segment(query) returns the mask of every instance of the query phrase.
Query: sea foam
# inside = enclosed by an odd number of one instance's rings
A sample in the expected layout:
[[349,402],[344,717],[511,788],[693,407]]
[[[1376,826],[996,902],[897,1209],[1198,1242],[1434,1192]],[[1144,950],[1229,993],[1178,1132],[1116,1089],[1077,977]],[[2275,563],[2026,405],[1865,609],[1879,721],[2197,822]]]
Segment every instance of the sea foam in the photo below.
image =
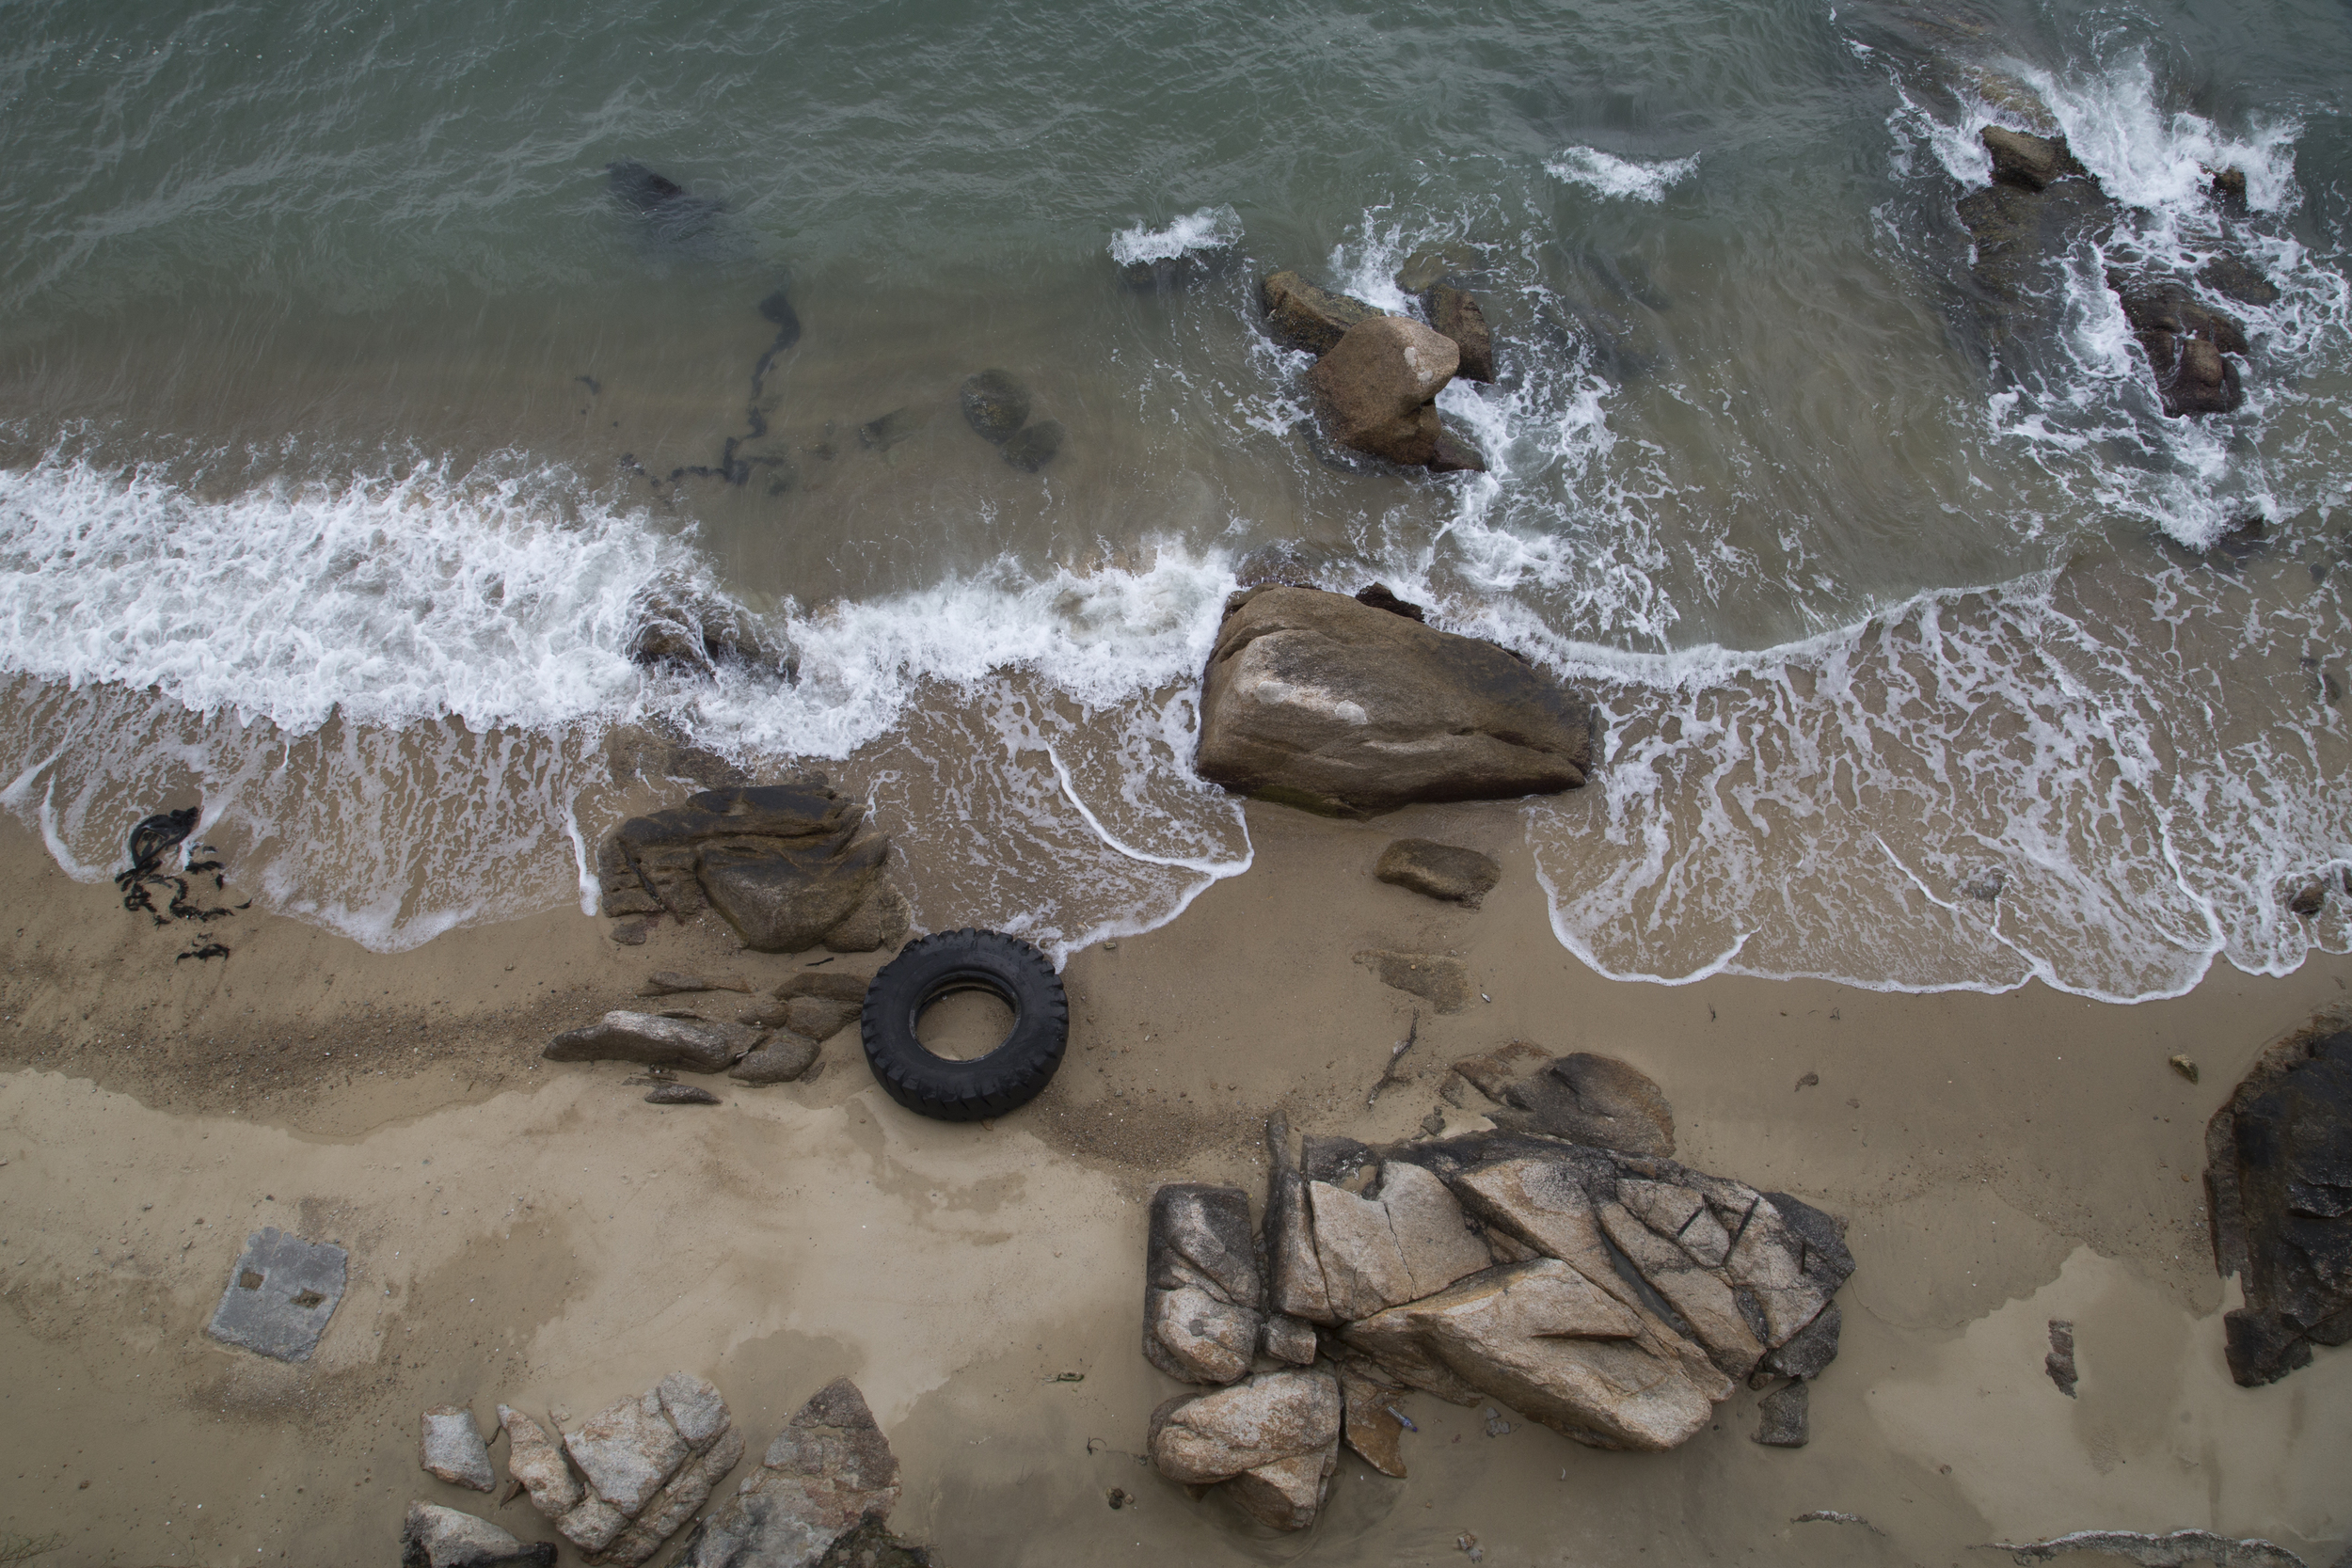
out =
[[1634,199],[1655,203],[1662,200],[1668,189],[1695,171],[1700,158],[1695,154],[1679,159],[1646,163],[1622,158],[1588,146],[1572,146],[1545,166],[1556,178],[1585,186],[1607,198]]
[[1171,260],[1187,254],[1236,245],[1244,235],[1240,215],[1230,204],[1200,207],[1156,230],[1141,222],[1114,233],[1106,247],[1113,260],[1122,266]]

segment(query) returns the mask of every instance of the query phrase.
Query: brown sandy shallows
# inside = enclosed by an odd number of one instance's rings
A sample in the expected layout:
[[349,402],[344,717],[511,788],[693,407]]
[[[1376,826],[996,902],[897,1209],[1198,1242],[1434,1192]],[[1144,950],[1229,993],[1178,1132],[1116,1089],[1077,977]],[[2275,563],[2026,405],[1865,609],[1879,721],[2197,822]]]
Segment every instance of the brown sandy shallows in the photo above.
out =
[[[1978,1564],[1980,1544],[2092,1527],[2258,1534],[2328,1564],[2352,1530],[2352,1352],[2329,1352],[2273,1388],[2229,1383],[2197,1174],[2201,1125],[2264,1044],[2347,998],[2352,962],[2319,957],[2282,981],[2221,971],[2186,999],[2120,1008],[2047,992],[1919,997],[1725,978],[1676,989],[1597,980],[1553,942],[1512,807],[1417,808],[1363,827],[1252,807],[1258,862],[1161,931],[1073,958],[1072,1054],[1045,1098],[991,1129],[924,1122],[880,1095],[845,1033],[816,1084],[751,1090],[718,1079],[722,1107],[647,1107],[623,1067],[538,1064],[547,1034],[625,1002],[654,968],[695,968],[772,985],[803,960],[738,953],[721,930],[664,927],[634,949],[572,911],[454,934],[390,958],[258,911],[217,923],[230,959],[175,964],[192,927],[159,929],[56,871],[30,834],[0,827],[0,869],[11,889],[0,1045],[0,1532],[67,1535],[59,1563],[385,1561],[410,1497],[437,1498],[552,1540],[532,1512],[432,1481],[415,1465],[418,1412],[443,1400],[582,1415],[678,1366],[713,1377],[758,1444],[812,1389],[842,1371],[860,1380],[907,1465],[901,1531],[936,1542],[951,1564],[1455,1563],[1467,1535],[1490,1563]],[[1443,1063],[1512,1037],[1625,1055],[1672,1096],[1683,1158],[1848,1215],[1859,1271],[1845,1291],[1844,1352],[1813,1391],[1811,1446],[1785,1451],[1751,1444],[1756,1394],[1739,1394],[1703,1435],[1671,1455],[1598,1454],[1527,1423],[1490,1438],[1482,1414],[1414,1396],[1405,1481],[1343,1458],[1323,1523],[1304,1537],[1272,1538],[1157,1480],[1134,1458],[1149,1409],[1172,1389],[1137,1353],[1145,1196],[1162,1179],[1259,1180],[1261,1118],[1279,1106],[1304,1130],[1403,1136],[1432,1110]],[[243,1235],[268,1222],[352,1248],[351,1290],[312,1362],[284,1367],[215,1345],[200,1333]],[[1363,1104],[1419,1006],[1350,960],[1364,946],[1464,954],[1486,1003],[1421,1019],[1403,1083]],[[1416,832],[1488,848],[1505,875],[1479,912],[1442,907],[1369,879],[1387,841]],[[2042,1370],[2051,1318],[2075,1324],[2080,1397],[2063,1397]],[[2165,1065],[2179,1051],[2202,1067],[2195,1086]],[[1870,1525],[1791,1521],[1827,1509]]]

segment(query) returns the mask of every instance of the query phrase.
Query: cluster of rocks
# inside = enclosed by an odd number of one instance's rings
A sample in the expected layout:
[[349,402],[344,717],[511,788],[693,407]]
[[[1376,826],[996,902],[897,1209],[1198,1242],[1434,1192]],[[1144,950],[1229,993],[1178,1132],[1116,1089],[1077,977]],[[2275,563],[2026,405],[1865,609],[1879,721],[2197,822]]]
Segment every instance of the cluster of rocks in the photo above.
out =
[[2312,1360],[2313,1345],[2335,1346],[2352,1339],[2352,1031],[2338,1022],[2297,1034],[2265,1053],[2207,1125],[2205,1184],[2217,1266],[2222,1275],[2238,1276],[2246,1303],[2225,1316],[2227,1359],[2234,1380],[2249,1387],[2275,1381]]
[[1428,323],[1386,313],[1363,301],[1321,288],[1287,269],[1269,275],[1261,283],[1261,300],[1269,332],[1281,345],[1318,356],[1308,375],[1324,426],[1337,443],[1364,454],[1435,471],[1484,471],[1485,462],[1470,444],[1442,423],[1433,402],[1453,378],[1491,382],[1495,374],[1492,335],[1477,300],[1449,281],[1433,278],[1418,293]]
[[965,420],[975,433],[999,450],[1006,463],[1027,473],[1040,470],[1058,452],[1066,435],[1062,424],[1050,419],[1030,423],[1033,397],[1027,387],[1009,371],[991,368],[968,377],[960,388],[960,404]]
[[799,655],[788,641],[749,614],[741,606],[712,594],[683,585],[659,583],[639,594],[632,607],[633,630],[626,652],[639,665],[675,674],[711,680],[723,667],[780,676],[787,681],[798,681]]
[[1495,644],[1429,627],[1412,606],[1384,605],[1302,586],[1265,583],[1232,594],[1204,672],[1196,767],[1202,777],[1234,791],[1329,815],[1365,816],[1414,802],[1513,798],[1581,786],[1590,759],[1592,710],[1521,657]]
[[[868,981],[858,974],[803,970],[776,987],[771,998],[739,1007],[732,1020],[714,1019],[712,998],[745,988],[683,974],[659,972],[642,988],[647,995],[687,1004],[657,1012],[613,1010],[591,1024],[557,1035],[542,1053],[551,1061],[617,1060],[658,1069],[707,1074],[723,1072],[736,1081],[757,1086],[815,1076],[823,1041],[859,1020]],[[710,1101],[712,1097],[699,1090],[656,1102]]]
[[890,839],[866,823],[866,806],[833,790],[820,776],[803,783],[720,788],[696,794],[682,804],[627,820],[601,847],[598,868],[603,911],[613,916],[666,912],[682,923],[707,907],[721,914],[748,949],[792,954],[822,945],[834,952],[869,952],[903,941],[912,916],[904,896],[885,879]]
[[[2112,205],[2086,168],[2071,154],[2064,138],[1990,125],[1980,133],[1992,167],[1994,183],[1961,199],[1957,208],[1976,245],[1975,277],[1996,308],[1991,318],[1996,336],[2023,328],[2047,330],[2049,292],[2042,275],[2049,260],[2112,223]],[[2193,278],[2110,270],[2106,280],[2150,363],[2165,414],[2175,417],[2233,411],[2244,401],[2239,361],[2250,353],[2245,325],[2202,297],[2200,290],[2260,308],[2277,301],[2280,293],[2242,254],[2227,250],[2209,261]],[[2244,209],[2244,173],[2225,170],[2214,178],[2214,197],[2226,213]]]
[[[509,1441],[510,1498],[519,1490],[592,1564],[640,1565],[694,1518],[743,1457],[745,1444],[715,1386],[682,1370],[669,1375],[642,1396],[621,1400],[556,1440],[535,1418],[501,1403],[498,1416]],[[884,1525],[899,1493],[898,1462],[854,1384],[838,1378],[796,1412],[735,1494],[700,1521],[675,1562],[691,1568],[928,1568],[930,1553],[888,1535]],[[457,1510],[419,1501],[408,1512],[404,1536],[404,1568],[487,1568],[496,1563],[552,1565],[556,1548],[548,1544],[525,1544],[496,1526]],[[424,1413],[421,1466],[444,1481],[488,1493],[496,1484],[486,1443],[469,1411],[447,1405]]]
[[1272,1167],[1262,1228],[1253,1228],[1248,1196],[1237,1187],[1170,1183],[1153,1196],[1144,1315],[1143,1352],[1167,1375],[1218,1390],[1171,1398],[1152,1414],[1147,1452],[1162,1476],[1191,1486],[1218,1488],[1250,1516],[1281,1530],[1304,1528],[1319,1510],[1343,1442],[1383,1473],[1403,1476],[1401,1398],[1412,1388],[1470,1407],[1489,1400],[1583,1444],[1612,1449],[1665,1450],[1696,1434],[1740,1383],[1769,1387],[1758,1441],[1790,1447],[1805,1441],[1805,1385],[1835,1358],[1841,1316],[1833,1295],[1853,1269],[1837,1221],[1804,1202],[1675,1163],[1671,1112],[1657,1086],[1627,1064],[1586,1054],[1552,1060],[1522,1045],[1458,1064],[1459,1089],[1493,1095],[1494,1131],[1373,1148],[1352,1139],[1309,1136],[1296,1155],[1279,1117],[1267,1129]]

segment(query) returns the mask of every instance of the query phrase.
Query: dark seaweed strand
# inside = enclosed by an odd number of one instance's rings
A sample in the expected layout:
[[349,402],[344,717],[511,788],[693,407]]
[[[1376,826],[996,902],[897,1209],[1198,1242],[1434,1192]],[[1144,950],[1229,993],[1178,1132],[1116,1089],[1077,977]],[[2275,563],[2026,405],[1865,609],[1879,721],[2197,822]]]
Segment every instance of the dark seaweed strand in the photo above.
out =
[[725,439],[718,467],[700,465],[677,467],[669,476],[673,483],[684,477],[718,478],[734,486],[746,484],[754,469],[783,467],[784,458],[739,459],[735,455],[740,444],[760,439],[768,434],[768,420],[759,406],[765,379],[776,357],[798,341],[801,327],[795,320],[782,326],[771,343],[756,362],[751,376],[750,394],[746,410],[747,434]]

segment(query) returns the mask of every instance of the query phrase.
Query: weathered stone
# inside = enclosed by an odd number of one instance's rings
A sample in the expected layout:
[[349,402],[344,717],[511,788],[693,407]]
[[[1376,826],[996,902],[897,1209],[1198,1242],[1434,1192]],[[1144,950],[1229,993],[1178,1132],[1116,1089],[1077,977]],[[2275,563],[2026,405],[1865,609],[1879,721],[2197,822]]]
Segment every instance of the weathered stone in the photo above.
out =
[[2063,137],[2043,137],[1995,126],[1985,126],[1979,136],[1992,158],[1994,179],[2038,193],[2060,178],[2086,173],[2082,166],[2071,156]]
[[1809,1385],[1802,1380],[1788,1383],[1758,1402],[1759,1426],[1752,1440],[1761,1445],[1784,1448],[1802,1448],[1808,1442]]
[[817,1568],[841,1532],[816,1523],[795,1510],[792,1498],[738,1495],[703,1520],[676,1560],[677,1568]]
[[1442,1180],[1421,1165],[1393,1161],[1383,1164],[1377,1199],[1385,1211],[1415,1297],[1430,1295],[1467,1275],[1491,1266],[1494,1259],[1463,1208]]
[[599,1552],[613,1542],[628,1525],[628,1517],[612,1505],[591,1492],[576,1507],[555,1521],[558,1531],[584,1553]]
[[1297,272],[1285,270],[1265,277],[1260,290],[1270,335],[1282,346],[1321,356],[1328,352],[1351,326],[1382,314],[1375,307],[1349,296],[1338,294],[1307,282]]
[[[1763,1339],[1772,1346],[1785,1343],[1813,1321],[1854,1268],[1852,1259],[1826,1215],[1784,1196],[1758,1195],[1749,1209],[1724,1263],[1724,1273],[1744,1304],[1752,1301],[1764,1321]],[[1791,1223],[1792,1213],[1807,1215],[1802,1227]],[[1789,1212],[1779,1207],[1784,1200],[1792,1207]]]
[[935,1568],[934,1557],[927,1547],[893,1536],[882,1523],[868,1519],[836,1540],[821,1559],[818,1568]]
[[1001,445],[1014,435],[1029,418],[1033,399],[1026,386],[1009,371],[992,368],[969,376],[960,388],[960,402],[966,422],[986,441]]
[[1025,472],[1038,472],[1057,456],[1066,438],[1066,431],[1058,420],[1045,420],[1025,426],[1004,443],[1001,450],[1004,460],[1012,467]]
[[658,1383],[654,1391],[667,1418],[682,1438],[698,1450],[726,1431],[732,1422],[729,1411],[716,1386],[705,1379],[682,1370],[670,1373]]
[[1469,1274],[1490,1266],[1494,1259],[1469,1226],[1460,1205],[1437,1177],[1416,1165],[1392,1164],[1383,1168],[1378,1196],[1367,1199],[1319,1180],[1309,1185],[1313,1237],[1332,1316],[1342,1322],[1357,1320],[1439,1290]]
[[848,1001],[814,996],[798,996],[787,1003],[786,1026],[794,1033],[820,1042],[858,1022],[863,1009],[863,1000]]
[[552,1568],[558,1557],[551,1543],[526,1544],[500,1527],[460,1511],[422,1501],[412,1501],[404,1519],[401,1568]]
[[[635,1568],[655,1555],[663,1544],[698,1513],[714,1490],[741,1459],[745,1445],[740,1432],[722,1426],[700,1453],[690,1459],[602,1554],[599,1561]],[[721,1420],[724,1420],[724,1404],[718,1406]]]
[[1259,1522],[1278,1530],[1295,1531],[1311,1526],[1327,1493],[1329,1480],[1336,1467],[1338,1444],[1335,1439],[1324,1449],[1259,1465],[1232,1478],[1221,1490],[1237,1506]]
[[1581,785],[1590,745],[1589,710],[1548,679],[1498,647],[1371,609],[1342,595],[1279,586],[1248,592],[1223,624],[1206,671],[1197,766],[1202,776],[1230,789],[1331,814],[1368,816],[1414,801],[1513,798]]
[[[1993,1543],[1990,1548],[2009,1553],[2012,1562],[2026,1567],[2063,1559],[2077,1560],[2089,1554],[2111,1557],[2147,1568],[2190,1568],[2210,1563],[2216,1568],[2309,1568],[2303,1559],[2264,1539],[2232,1539],[2203,1529],[2179,1529],[2160,1535],[2119,1530],[2080,1530],[2037,1543]],[[2333,1568],[2348,1568],[2344,1559],[2338,1558]]]
[[555,1061],[619,1060],[700,1072],[720,1072],[758,1043],[758,1031],[736,1024],[661,1017],[657,1015],[618,1010],[608,1013],[596,1023],[556,1036],[542,1053],[545,1059]]
[[1768,1353],[1759,1368],[1759,1373],[1808,1380],[1819,1375],[1836,1356],[1843,1315],[1837,1304],[1833,1300],[1802,1330]]
[[[611,849],[600,856],[600,864],[614,867],[605,876],[608,889],[629,879],[682,921],[703,908],[707,898],[700,874],[706,851],[722,845],[731,846],[736,859],[763,852],[787,853],[810,876],[858,875],[874,857],[870,842],[858,839],[865,823],[865,808],[815,779],[798,784],[722,787],[692,796],[683,804],[627,820],[612,837]],[[839,911],[846,915],[856,902],[854,897]]]
[[763,1497],[781,1505],[830,1540],[869,1516],[886,1518],[899,1497],[899,1470],[896,1457],[854,1383],[841,1377],[818,1392],[792,1417],[764,1454],[760,1466],[741,1483],[742,1497]]
[[1701,1266],[1672,1241],[1653,1231],[1618,1203],[1597,1204],[1597,1214],[1607,1235],[1651,1287],[1659,1291],[1724,1374],[1734,1380],[1747,1378],[1766,1352],[1759,1328],[1749,1325],[1724,1271]]
[[714,1105],[722,1102],[719,1097],[710,1091],[697,1086],[676,1083],[656,1085],[644,1098],[645,1103],[660,1105]]
[[748,983],[736,978],[716,979],[686,972],[660,970],[640,984],[638,995],[648,998],[683,993],[722,990],[748,993],[751,989]]
[[1578,1052],[1562,1057],[1507,1087],[1500,1098],[1521,1115],[1496,1114],[1497,1126],[1541,1132],[1574,1142],[1642,1155],[1671,1156],[1675,1144],[1672,1110],[1658,1085],[1639,1070],[1614,1058]]
[[1313,1325],[1305,1320],[1277,1312],[1267,1316],[1261,1344],[1262,1352],[1270,1357],[1304,1366],[1313,1363],[1317,1354],[1318,1343]]
[[1454,1070],[1488,1100],[1501,1102],[1509,1088],[1528,1074],[1543,1068],[1551,1058],[1550,1053],[1526,1041],[1514,1041],[1486,1053],[1460,1059],[1454,1064]]
[[1403,1390],[1379,1382],[1347,1361],[1335,1366],[1343,1400],[1345,1442],[1376,1469],[1391,1477],[1404,1478],[1407,1472],[1400,1449],[1404,1426],[1391,1405],[1403,1396]]
[[326,1328],[346,1287],[348,1259],[345,1249],[330,1243],[313,1243],[270,1226],[248,1235],[206,1332],[212,1338],[284,1362],[307,1360]]
[[1500,868],[1492,859],[1475,850],[1424,839],[1401,839],[1391,842],[1375,865],[1375,879],[1441,900],[1462,903],[1475,909],[1500,879]]
[[637,1515],[691,1454],[691,1448],[665,1417],[659,1395],[651,1391],[616,1402],[564,1437],[565,1450],[585,1477],[593,1492],[627,1518]]
[[1436,453],[1439,422],[1432,402],[1459,367],[1460,350],[1451,340],[1407,317],[1380,316],[1351,327],[1308,373],[1320,414],[1332,439],[1352,450],[1407,466],[1425,466]]
[[824,936],[824,946],[835,953],[860,953],[898,947],[910,931],[912,910],[903,893],[886,882],[879,883],[862,903]]
[[1314,1243],[1305,1180],[1290,1147],[1287,1121],[1279,1112],[1267,1121],[1265,1135],[1269,1155],[1268,1192],[1264,1213],[1263,1234],[1268,1277],[1268,1304],[1273,1312],[1311,1323],[1336,1323]]
[[1187,1382],[1229,1384],[1248,1373],[1263,1328],[1263,1291],[1255,1256],[1247,1194],[1238,1188],[1176,1182],[1159,1187],[1152,1198],[1149,1234],[1143,1345],[1146,1357],[1166,1374]]
[[439,1405],[424,1412],[421,1418],[421,1466],[443,1481],[485,1492],[494,1490],[495,1478],[485,1443],[469,1410],[452,1405]]
[[2246,1304],[2226,1315],[2227,1351],[2233,1376],[2248,1387],[2274,1381],[2311,1359],[2312,1345],[2335,1346],[2352,1339],[2352,1031],[2300,1034],[2265,1052],[2207,1127],[2207,1181],[2217,1266],[2240,1278]]
[[766,839],[723,840],[701,846],[699,878],[710,903],[750,949],[768,952],[800,952],[818,945],[825,935],[856,911],[878,883],[890,848],[886,837],[872,835],[858,840],[803,848]]
[[1320,1369],[1262,1372],[1230,1388],[1169,1401],[1152,1414],[1147,1448],[1160,1474],[1180,1483],[1207,1485],[1303,1455],[1318,1456],[1337,1443],[1343,1425],[1343,1403],[1337,1381],[1329,1371]]
[[1547,1258],[1476,1274],[1435,1296],[1393,1308],[1343,1330],[1343,1339],[1394,1370],[1408,1366],[1418,1356],[1437,1363],[1460,1382],[1578,1441],[1608,1449],[1662,1449],[1676,1446],[1703,1428],[1713,1406],[1708,1389],[1692,1379],[1678,1361],[1644,1348],[1639,1317],[1565,1263]]
[[2197,274],[2199,281],[2227,297],[2250,306],[2266,307],[2278,302],[2281,292],[2240,254],[2226,252],[2210,260]]
[[1303,1140],[1301,1170],[1308,1180],[1325,1182],[1362,1196],[1378,1179],[1380,1164],[1369,1147],[1359,1140],[1343,1136],[1310,1134]]
[[1455,343],[1460,358],[1455,373],[1460,379],[1491,383],[1496,378],[1492,334],[1476,299],[1462,290],[1438,282],[1420,295],[1433,329]]
[[765,1045],[742,1057],[728,1073],[731,1078],[748,1085],[761,1085],[799,1080],[818,1059],[821,1049],[818,1042],[789,1032],[781,1032],[771,1036]]
[[861,1004],[870,984],[869,977],[832,968],[807,968],[799,971],[776,988],[773,993],[778,999],[786,1001],[803,996]]
[[2075,1361],[2074,1324],[2070,1321],[2051,1319],[2047,1326],[2050,1348],[2044,1358],[2044,1370],[2060,1392],[2070,1398],[2076,1398],[2078,1376]]
[[499,1418],[508,1436],[507,1470],[512,1479],[524,1486],[534,1507],[548,1519],[558,1519],[580,1502],[584,1491],[546,1430],[533,1418],[502,1403],[498,1407]]
[[1371,969],[1382,983],[1427,1000],[1439,1014],[1462,1010],[1472,993],[1466,962],[1448,956],[1368,950],[1355,954],[1355,962]]

